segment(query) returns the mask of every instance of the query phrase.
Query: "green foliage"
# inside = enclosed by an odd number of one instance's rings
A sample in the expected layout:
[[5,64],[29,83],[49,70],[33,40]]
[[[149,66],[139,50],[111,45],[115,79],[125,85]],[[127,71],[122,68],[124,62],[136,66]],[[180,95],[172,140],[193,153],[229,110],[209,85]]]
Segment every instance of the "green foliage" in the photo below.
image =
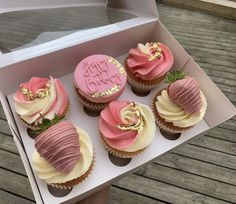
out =
[[185,72],[178,70],[173,70],[175,71],[168,72],[166,76],[165,81],[168,83],[172,83],[176,81],[177,80],[184,79],[186,74],[185,73]]
[[39,128],[38,129],[33,131],[33,133],[38,135],[39,134],[43,132],[49,128],[50,127],[56,124],[61,120],[63,119],[63,117],[59,117],[56,113],[54,119],[52,120],[50,120],[46,118],[44,118],[42,114],[40,114],[42,118],[42,123],[39,124]]

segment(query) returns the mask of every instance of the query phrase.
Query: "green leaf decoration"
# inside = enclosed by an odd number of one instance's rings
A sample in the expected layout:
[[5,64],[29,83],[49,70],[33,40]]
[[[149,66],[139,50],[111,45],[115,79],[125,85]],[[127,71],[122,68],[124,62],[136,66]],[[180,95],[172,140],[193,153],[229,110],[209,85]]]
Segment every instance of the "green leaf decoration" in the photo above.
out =
[[168,72],[165,78],[165,81],[168,83],[172,83],[178,80],[183,79],[184,79],[186,75],[185,72],[178,70],[173,70],[175,71]]
[[53,120],[50,120],[46,118],[45,119],[41,113],[40,115],[42,118],[42,123],[39,124],[39,128],[33,131],[33,133],[38,135],[45,131],[46,130],[50,127],[56,124],[65,117],[63,116],[64,117],[59,117],[56,113]]

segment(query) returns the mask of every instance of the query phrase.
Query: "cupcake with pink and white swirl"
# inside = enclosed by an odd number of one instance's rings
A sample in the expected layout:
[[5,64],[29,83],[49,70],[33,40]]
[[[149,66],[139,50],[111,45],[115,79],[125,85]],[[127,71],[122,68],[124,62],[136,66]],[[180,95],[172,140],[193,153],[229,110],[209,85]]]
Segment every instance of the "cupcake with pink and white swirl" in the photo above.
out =
[[17,113],[26,126],[34,130],[43,128],[44,122],[50,123],[54,123],[58,121],[64,117],[67,112],[69,105],[69,100],[64,85],[57,79],[51,78],[46,78],[32,77],[29,82],[24,83],[20,84],[20,89],[16,92],[14,96],[15,108],[16,113]]
[[130,158],[136,155],[141,152],[149,146],[151,142],[155,135],[156,128],[154,116],[151,110],[148,106],[141,104],[133,102],[125,101],[113,101],[101,112],[99,120],[99,129],[101,137],[102,142],[105,148],[111,153],[116,156],[124,158]]
[[[162,90],[156,94],[153,100],[152,108],[155,116],[156,122],[160,129],[166,132],[171,134],[180,133],[191,128],[202,120],[205,114],[207,106],[207,102],[205,97],[203,93],[200,89],[198,81],[194,78],[189,76],[186,77],[184,73],[180,71],[175,71],[168,74],[167,78],[170,83],[167,88]],[[178,139],[171,136],[167,139]]]
[[149,42],[145,44],[139,43],[136,48],[132,48],[129,52],[129,54],[126,60],[126,69],[128,76],[128,82],[131,86],[134,93],[138,95],[143,96],[149,94],[150,90],[154,88],[164,80],[166,74],[171,68],[174,62],[174,58],[172,53],[170,49],[165,45],[159,42],[157,43]]

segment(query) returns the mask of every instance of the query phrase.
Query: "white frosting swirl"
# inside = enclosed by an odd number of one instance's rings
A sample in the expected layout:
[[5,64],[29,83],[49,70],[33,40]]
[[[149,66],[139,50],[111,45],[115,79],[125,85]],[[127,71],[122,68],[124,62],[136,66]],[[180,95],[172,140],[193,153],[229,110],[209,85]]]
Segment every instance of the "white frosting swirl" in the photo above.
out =
[[93,161],[93,148],[92,143],[87,133],[83,130],[79,128],[77,128],[77,130],[80,142],[80,148],[81,156],[78,162],[75,166],[73,170],[68,174],[63,173],[58,171],[49,163],[42,157],[39,154],[36,150],[34,151],[33,156],[33,167],[37,172],[38,177],[43,180],[47,183],[64,183],[68,181],[70,181],[81,176],[87,172],[91,165]]
[[[126,148],[121,148],[120,150],[127,152],[133,152],[144,149],[146,147],[150,144],[155,135],[156,128],[154,115],[153,114],[151,110],[148,106],[141,104],[136,104],[138,109],[140,110],[142,117],[143,115],[144,123],[143,128],[142,128],[138,130],[138,134],[133,144]],[[125,119],[124,120],[128,118],[133,118],[133,114],[135,114],[131,111],[129,111],[129,107],[125,107],[121,112],[121,118]]]
[[68,104],[68,98],[65,92],[65,90],[63,86],[60,81],[51,77],[49,81],[48,79],[48,83],[50,88],[50,93],[44,97],[42,98],[37,98],[33,100],[23,100],[22,97],[21,93],[18,91],[16,95],[14,96],[15,102],[15,108],[16,112],[26,123],[30,124],[34,123],[36,125],[42,121],[42,116],[41,118],[40,113],[44,117],[50,120],[54,119],[54,118],[56,114],[60,116],[60,114],[64,111]]
[[157,96],[156,107],[157,110],[160,116],[167,122],[172,122],[174,126],[183,127],[190,127],[196,124],[200,121],[201,121],[204,116],[206,111],[207,105],[206,99],[203,93],[200,90],[200,95],[202,102],[202,106],[199,112],[192,114],[186,112],[177,105],[171,101],[166,90],[162,90],[161,95]]

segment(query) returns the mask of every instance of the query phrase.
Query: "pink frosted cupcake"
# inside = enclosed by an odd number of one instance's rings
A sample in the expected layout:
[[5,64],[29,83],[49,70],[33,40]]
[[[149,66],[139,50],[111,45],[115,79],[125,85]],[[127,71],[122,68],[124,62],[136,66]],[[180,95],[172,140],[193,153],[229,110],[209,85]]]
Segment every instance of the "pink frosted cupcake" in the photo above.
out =
[[[32,77],[29,82],[20,84],[20,90],[17,91],[14,96],[15,108],[16,112],[24,123],[28,127],[32,129],[40,129],[44,130],[46,125],[47,127],[51,123],[55,123],[64,117],[67,112],[69,105],[69,101],[68,96],[64,87],[62,83],[57,79],[51,78],[46,78]],[[48,124],[44,124],[45,121]]]
[[39,135],[35,140],[35,149],[32,160],[34,169],[37,173],[38,177],[43,180],[48,184],[60,188],[70,188],[78,184],[84,180],[91,172],[93,166],[94,160],[94,156],[93,147],[90,139],[87,133],[83,130],[66,121],[62,121],[52,126],[48,129]]
[[183,79],[184,75],[177,71],[169,75],[170,83],[167,88],[162,90],[156,94],[153,100],[152,108],[156,119],[156,123],[162,131],[164,136],[168,139],[177,139],[180,135],[180,133],[191,128],[203,119],[206,111],[207,105],[206,99],[204,95],[200,89],[197,81],[195,78],[189,77],[184,78]]
[[79,63],[76,68],[74,74],[74,81],[77,92],[80,100],[84,107],[85,112],[90,115],[95,115],[95,116],[99,115],[100,111],[105,108],[106,105],[111,101],[119,97],[123,92],[125,88],[127,77],[126,71],[122,65],[112,57],[104,55],[93,55],[86,58]]
[[102,143],[107,150],[114,155],[118,157],[125,158],[130,158],[136,155],[141,152],[149,146],[151,142],[155,135],[156,126],[154,117],[152,112],[150,108],[145,105],[127,101],[113,101],[102,111],[99,120],[99,129]]
[[166,46],[160,42],[156,43],[151,42],[144,44],[139,43],[137,47],[130,50],[128,56],[126,60],[126,69],[128,76],[128,81],[134,93],[140,96],[145,96],[149,94],[151,89],[155,88],[159,84],[164,80],[166,74],[171,68],[174,62],[174,58],[172,53],[170,49]]

